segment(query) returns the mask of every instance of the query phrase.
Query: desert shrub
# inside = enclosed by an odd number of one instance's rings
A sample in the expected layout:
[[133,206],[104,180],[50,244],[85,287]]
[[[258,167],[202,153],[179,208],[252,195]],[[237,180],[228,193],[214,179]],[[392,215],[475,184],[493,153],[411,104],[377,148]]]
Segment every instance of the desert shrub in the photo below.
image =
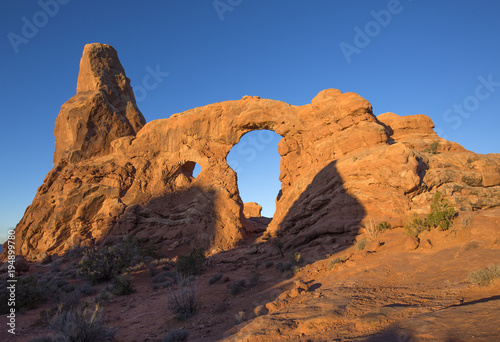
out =
[[433,201],[431,205],[431,212],[427,216],[427,222],[429,226],[434,227],[438,227],[442,230],[448,230],[452,223],[452,221],[455,215],[455,209],[449,205],[449,201],[442,198],[441,192],[437,191],[434,196]]
[[125,295],[129,295],[135,292],[136,291],[131,283],[129,278],[124,276],[117,276],[117,277],[113,279],[113,282],[111,292],[115,295],[120,296]]
[[112,294],[107,290],[104,291],[99,293],[98,294],[94,299],[95,304],[106,303],[112,298]]
[[196,287],[192,283],[188,283],[183,286],[179,284],[179,289],[174,292],[169,292],[167,299],[167,305],[169,309],[175,316],[178,320],[185,321],[195,315],[199,307],[199,304],[196,300]]
[[269,267],[273,266],[273,261],[267,260],[269,261],[266,261],[264,265],[266,269],[271,268]]
[[392,229],[391,224],[385,221],[380,222],[376,225],[374,220],[370,220],[368,224],[366,225],[365,229],[367,233],[370,237],[375,237],[380,233],[385,231],[386,230]]
[[429,147],[429,148],[424,149],[424,153],[425,152],[432,154],[436,154],[438,153],[437,150],[439,146],[439,142],[433,142]]
[[282,240],[276,239],[274,242],[274,244],[281,256],[284,256],[284,246],[282,242],[280,241]]
[[158,269],[154,266],[152,264],[149,268],[149,272],[151,277],[153,277],[159,273]]
[[418,237],[418,236],[421,232],[429,229],[426,218],[422,217],[420,217],[416,214],[412,214],[410,218],[410,222],[405,226],[405,231],[406,235]]
[[101,248],[94,247],[89,249],[84,252],[84,256],[78,265],[80,274],[82,275],[93,284],[110,280],[122,273],[130,266],[132,260],[137,253],[137,246],[134,240],[129,239],[114,246]]
[[284,272],[292,270],[293,266],[293,264],[291,262],[283,263],[280,262],[275,265],[276,269],[281,272]]
[[246,321],[246,316],[244,311],[239,311],[239,312],[235,314],[234,319],[234,324],[236,325],[240,324],[245,321]]
[[500,264],[495,265],[490,265],[484,269],[476,270],[468,274],[468,279],[474,284],[481,286],[487,286],[495,279],[500,278]]
[[155,259],[159,258],[158,257],[158,253],[159,247],[150,241],[148,241],[143,243],[139,244],[139,248],[138,252],[140,256],[147,257],[151,257]]
[[[17,311],[31,310],[36,308],[50,299],[57,290],[55,286],[44,279],[34,275],[30,275],[18,279],[15,284],[16,292],[16,300],[15,302]],[[9,312],[8,300],[10,292],[9,293],[7,287],[11,285],[10,283],[4,283],[0,290],[0,314],[5,314]]]
[[163,283],[168,277],[166,273],[160,273],[152,277],[152,282],[155,283]]
[[245,289],[246,281],[243,279],[236,281],[231,284],[229,291],[231,295],[236,295],[238,294]]
[[51,319],[49,328],[61,336],[64,341],[79,342],[91,342],[112,341],[114,336],[116,333],[116,329],[106,326],[102,318],[102,314],[98,304],[94,308],[83,306],[68,310],[59,309],[55,316]]
[[171,342],[186,341],[188,336],[189,336],[189,331],[185,329],[175,329],[177,330],[173,330],[167,334],[167,335],[162,338],[162,342]]
[[64,262],[68,262],[66,261],[77,259],[82,257],[85,250],[85,248],[83,247],[77,246],[79,247],[75,247],[71,248],[64,252],[63,256],[62,257]]
[[79,289],[80,292],[85,295],[92,295],[95,291],[95,289],[88,283],[86,283],[82,285],[81,286]]
[[255,272],[253,272],[250,277],[249,280],[249,285],[250,287],[254,287],[258,285],[260,278],[259,274]]
[[52,309],[54,315],[56,313],[58,309],[63,310],[71,310],[76,308],[80,305],[82,296],[81,292],[75,291],[68,294],[65,294],[61,296],[56,300],[57,306]]
[[212,277],[211,277],[209,281],[209,285],[212,285],[222,279],[223,275],[222,273],[217,273],[219,274],[216,274]]
[[293,265],[300,265],[303,261],[303,259],[300,253],[299,252],[295,252],[294,254],[290,256],[290,261],[291,261]]
[[343,256],[342,258],[338,257],[335,258],[329,261],[328,266],[328,270],[330,270],[334,268],[338,265],[347,261],[347,256]]
[[365,247],[368,242],[369,241],[365,238],[364,238],[362,239],[361,239],[357,241],[355,246],[357,250],[361,251],[364,250]]
[[167,280],[162,284],[162,288],[167,288],[173,285],[175,283],[169,280]]
[[204,248],[193,248],[192,252],[187,256],[179,256],[177,263],[177,271],[184,276],[197,274],[199,273],[204,262],[206,258],[205,259]]

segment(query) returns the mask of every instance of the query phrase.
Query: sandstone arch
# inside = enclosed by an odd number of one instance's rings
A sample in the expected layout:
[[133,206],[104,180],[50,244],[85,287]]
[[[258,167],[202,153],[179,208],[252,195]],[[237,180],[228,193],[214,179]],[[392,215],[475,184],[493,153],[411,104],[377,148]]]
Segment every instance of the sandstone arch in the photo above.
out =
[[[129,234],[168,244],[175,250],[181,243],[209,247],[213,252],[234,247],[245,236],[246,222],[234,172],[225,161],[229,151],[248,132],[261,129],[272,130],[283,137],[279,144],[281,197],[266,236],[280,236],[290,248],[324,236],[323,242],[331,242],[338,237],[346,243],[353,237],[366,217],[375,218],[401,224],[410,210],[427,207],[432,192],[439,188],[449,195],[461,187],[465,192],[450,199],[462,208],[499,206],[500,158],[494,155],[482,156],[467,151],[459,145],[440,138],[434,133],[432,120],[423,115],[401,117],[395,114],[373,115],[370,103],[357,94],[328,89],[321,92],[308,105],[296,106],[277,101],[247,95],[240,100],[211,104],[147,123],[138,109],[127,78],[113,48],[100,44],[90,44],[85,47],[81,63],[76,95],[63,105],[56,121],[54,165],[16,229],[18,252],[32,259],[41,259],[45,253],[59,253],[77,244],[87,244],[93,240],[111,242]],[[440,155],[430,155],[423,152],[432,142],[439,142]],[[193,161],[201,166],[202,171],[196,178],[188,177]],[[482,182],[463,182],[465,174]],[[475,160],[476,169],[468,168],[467,159]],[[471,193],[485,200],[471,199]]]

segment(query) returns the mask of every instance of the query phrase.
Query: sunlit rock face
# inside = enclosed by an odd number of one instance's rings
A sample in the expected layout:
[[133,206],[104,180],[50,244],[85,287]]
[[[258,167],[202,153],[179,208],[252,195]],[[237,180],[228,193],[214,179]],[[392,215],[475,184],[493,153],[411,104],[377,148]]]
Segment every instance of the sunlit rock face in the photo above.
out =
[[[47,254],[60,253],[75,246],[111,242],[130,236],[164,245],[172,253],[196,246],[204,247],[213,253],[235,247],[254,227],[244,214],[238,190],[236,173],[227,165],[226,156],[243,135],[254,130],[272,130],[283,137],[279,144],[281,191],[276,203],[276,212],[261,239],[279,237],[287,249],[307,244],[346,244],[351,242],[360,228],[369,220],[390,222],[394,225],[404,225],[408,212],[428,208],[433,193],[439,190],[460,210],[488,208],[500,205],[500,155],[478,155],[437,136],[430,118],[424,115],[404,116],[388,113],[375,117],[369,102],[357,94],[328,89],[321,92],[308,105],[294,106],[283,102],[250,96],[237,100],[208,105],[147,123],[136,105],[132,89],[114,49],[108,45],[90,44],[85,46],[81,62],[76,95],[63,105],[55,124],[56,145],[53,166],[16,229],[16,244],[19,254],[38,261]],[[192,174],[196,162],[201,166],[201,172],[195,179]]]

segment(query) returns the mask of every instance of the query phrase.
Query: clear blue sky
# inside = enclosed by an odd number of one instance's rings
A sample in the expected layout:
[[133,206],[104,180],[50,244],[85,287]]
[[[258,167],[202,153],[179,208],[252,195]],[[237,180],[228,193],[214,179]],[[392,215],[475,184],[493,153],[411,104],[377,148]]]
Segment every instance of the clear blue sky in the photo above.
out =
[[[168,117],[174,113],[220,101],[238,99],[247,94],[280,100],[296,105],[306,104],[323,88],[337,88],[344,92],[357,92],[372,103],[375,114],[391,111],[403,115],[425,113],[433,119],[442,136],[478,153],[500,152],[499,133],[500,83],[500,3],[496,1],[473,1],[387,0],[377,1],[275,0],[107,1],[47,0],[37,1],[3,0],[0,4],[0,76],[2,81],[1,102],[2,133],[0,137],[2,166],[0,170],[0,239],[5,239],[5,230],[16,225],[52,166],[54,121],[62,104],[75,94],[79,62],[84,44],[98,42],[114,45],[137,94],[148,71],[157,68],[163,73],[170,73],[152,90],[140,94],[138,104],[147,121]],[[240,174],[240,189],[243,199],[261,202],[269,216],[278,187],[276,142],[276,136],[251,162],[243,152],[230,157],[241,162],[243,173],[256,176],[252,180]],[[271,179],[272,186],[261,181]]]

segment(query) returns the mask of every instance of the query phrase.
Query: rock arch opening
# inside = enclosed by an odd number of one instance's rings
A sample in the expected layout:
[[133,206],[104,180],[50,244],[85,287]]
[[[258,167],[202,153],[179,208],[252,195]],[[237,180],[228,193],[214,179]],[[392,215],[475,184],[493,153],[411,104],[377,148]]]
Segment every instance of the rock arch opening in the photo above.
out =
[[201,171],[201,166],[197,163],[193,161],[187,161],[181,166],[181,170],[184,175],[189,178],[196,178],[199,174]]
[[273,131],[269,130],[255,130],[245,134],[236,145],[232,148],[227,157],[227,161],[229,165],[237,174],[237,180],[240,196],[245,206],[245,215],[247,218],[260,216],[269,218],[273,218],[276,208],[276,200],[281,189],[281,183],[279,179],[280,171],[280,156],[277,150],[278,144],[282,137]]

